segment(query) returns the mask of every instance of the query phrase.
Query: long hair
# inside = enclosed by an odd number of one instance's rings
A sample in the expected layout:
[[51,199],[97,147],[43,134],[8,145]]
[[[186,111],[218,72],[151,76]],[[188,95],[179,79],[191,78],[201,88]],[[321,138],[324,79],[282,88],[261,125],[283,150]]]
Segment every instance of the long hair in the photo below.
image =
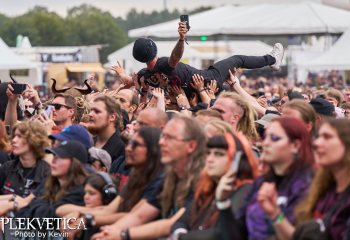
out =
[[35,158],[37,159],[41,159],[45,156],[44,148],[49,146],[49,140],[47,136],[47,132],[42,124],[36,121],[24,121],[16,124],[13,128],[12,135],[14,136],[15,130],[16,132],[17,129],[27,142],[31,151],[32,151]]
[[197,144],[196,148],[189,157],[190,158],[186,166],[185,171],[183,178],[179,179],[175,173],[171,169],[167,169],[166,176],[164,181],[163,190],[160,196],[161,200],[162,214],[165,216],[170,214],[170,211],[173,207],[178,208],[183,207],[186,199],[189,195],[193,189],[194,185],[197,180],[200,173],[204,165],[205,160],[206,138],[203,130],[198,122],[194,119],[182,116],[174,119],[171,121],[178,121],[183,123],[184,128],[182,132],[184,134],[183,138],[189,140],[194,140]]
[[10,146],[8,137],[5,126],[3,121],[0,120],[0,150],[5,152],[9,151],[9,148]]
[[311,123],[312,125],[312,129],[311,133],[313,136],[316,132],[316,113],[314,109],[310,104],[303,100],[299,99],[295,99],[289,102],[284,105],[284,108],[288,108],[293,109],[299,112],[302,119],[306,124]]
[[115,114],[116,116],[114,124],[115,128],[119,130],[123,128],[122,125],[122,116],[121,107],[119,103],[113,98],[109,96],[105,95],[100,95],[94,99],[93,102],[102,102],[105,104],[105,108],[109,115],[110,114]]
[[133,168],[129,176],[129,180],[125,187],[123,196],[124,200],[120,205],[118,209],[119,212],[123,211],[126,212],[130,211],[135,204],[141,199],[144,192],[147,186],[153,179],[161,174],[163,167],[160,160],[161,158],[160,148],[158,142],[159,142],[161,130],[156,128],[146,127],[142,127],[136,134],[141,137],[144,141],[147,149],[146,162],[141,166],[143,167],[137,169]]
[[312,146],[311,137],[306,128],[305,123],[298,119],[290,117],[282,117],[276,118],[271,120],[271,122],[278,122],[281,126],[285,132],[290,142],[297,140],[301,141],[300,148],[298,153],[295,157],[294,161],[290,168],[292,170],[309,168],[314,166],[314,156],[312,150]]
[[[316,175],[313,180],[308,193],[305,200],[300,203],[296,208],[296,216],[299,223],[307,220],[312,219],[315,208],[317,203],[322,196],[333,187],[335,183],[335,179],[333,175],[330,170],[324,167],[320,167],[317,171]],[[332,119],[322,124],[329,124],[337,133],[340,140],[345,147],[345,152],[342,160],[349,175],[350,175],[350,119]]]
[[[107,184],[103,177],[100,174],[96,173],[89,176],[85,179],[84,186],[85,186],[88,184],[99,192],[103,198],[103,190],[104,188]],[[108,202],[107,199],[101,199],[104,201],[102,201],[104,205],[108,204],[114,199],[110,199]],[[110,180],[111,178],[112,183],[116,186],[117,184],[115,179],[111,177]]]
[[[236,179],[233,186],[237,188],[246,183],[252,182],[258,175],[258,162],[247,139],[242,134],[234,135],[227,133],[224,135],[218,135],[209,139],[207,143],[207,148],[218,148],[226,150],[228,161],[226,167],[226,171],[229,170],[235,155],[238,150],[242,151],[243,153],[239,166]],[[205,167],[202,172],[199,180],[196,186],[196,190],[194,196],[194,205],[190,217],[190,224],[192,227],[196,227],[197,221],[202,219],[198,219],[198,217],[203,215],[211,205],[214,200],[215,190],[217,186],[217,182],[209,176],[208,171]],[[205,223],[206,227],[211,227],[217,222],[219,213],[215,208],[212,214],[206,218]]]
[[231,99],[234,103],[242,109],[242,115],[237,124],[237,132],[241,132],[250,140],[254,140],[258,139],[258,134],[256,130],[255,123],[255,119],[256,113],[251,104],[244,99],[239,95],[235,93],[229,92],[222,92],[219,96],[219,98],[227,98]]
[[87,174],[85,171],[83,166],[78,159],[72,158],[71,161],[71,165],[67,174],[67,181],[62,187],[60,184],[58,178],[51,175],[48,178],[45,185],[45,190],[44,192],[43,199],[52,203],[56,202],[62,198],[69,190],[71,188],[76,186],[83,185],[84,182],[87,176]]

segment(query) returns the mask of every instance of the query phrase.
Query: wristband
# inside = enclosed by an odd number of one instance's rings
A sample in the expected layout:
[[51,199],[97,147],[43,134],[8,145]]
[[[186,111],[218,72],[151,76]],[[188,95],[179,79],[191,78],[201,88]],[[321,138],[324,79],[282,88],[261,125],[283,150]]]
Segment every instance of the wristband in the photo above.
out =
[[13,212],[17,212],[18,208],[18,202],[14,201],[13,208]]
[[131,240],[130,236],[129,229],[124,229],[126,230],[122,230],[120,233],[120,236],[122,240]]
[[15,201],[16,197],[16,194],[13,194],[9,200],[7,201],[11,202]]
[[185,41],[185,39],[180,39],[177,41]]
[[179,228],[175,230],[172,235],[171,239],[174,240],[179,240],[181,235],[186,234],[189,232],[184,228]]
[[35,105],[35,110],[38,110],[41,109],[39,110],[43,109],[43,106],[41,102],[39,102],[39,103]]
[[231,205],[231,200],[229,199],[222,201],[216,201],[216,206],[218,210],[223,210],[228,209]]
[[206,90],[204,87],[203,89],[199,90],[199,92],[202,92]]
[[274,219],[271,219],[272,223],[275,224],[277,223],[278,224],[282,222],[285,218],[285,216],[283,212],[281,210]]

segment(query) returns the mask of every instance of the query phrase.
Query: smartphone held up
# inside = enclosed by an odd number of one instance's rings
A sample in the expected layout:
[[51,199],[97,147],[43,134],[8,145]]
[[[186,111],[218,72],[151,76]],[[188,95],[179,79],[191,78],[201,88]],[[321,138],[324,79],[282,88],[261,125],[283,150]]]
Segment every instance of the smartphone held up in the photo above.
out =
[[186,23],[186,27],[188,31],[190,30],[189,19],[189,15],[180,15],[180,21]]

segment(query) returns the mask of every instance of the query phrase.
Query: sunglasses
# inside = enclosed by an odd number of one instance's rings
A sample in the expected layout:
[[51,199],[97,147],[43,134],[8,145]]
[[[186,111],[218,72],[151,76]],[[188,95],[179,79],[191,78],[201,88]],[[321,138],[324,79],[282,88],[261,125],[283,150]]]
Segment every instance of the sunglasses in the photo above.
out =
[[274,134],[269,134],[271,135],[265,135],[265,136],[264,140],[265,139],[269,137],[272,142],[277,142],[283,138],[279,136]]
[[71,107],[69,107],[69,106],[57,103],[52,103],[49,105],[53,106],[56,111],[61,109],[61,107],[64,107],[68,109],[71,109]]
[[135,140],[129,140],[128,145],[130,145],[133,150],[138,147],[143,147],[146,145],[139,143],[141,142],[139,142]]

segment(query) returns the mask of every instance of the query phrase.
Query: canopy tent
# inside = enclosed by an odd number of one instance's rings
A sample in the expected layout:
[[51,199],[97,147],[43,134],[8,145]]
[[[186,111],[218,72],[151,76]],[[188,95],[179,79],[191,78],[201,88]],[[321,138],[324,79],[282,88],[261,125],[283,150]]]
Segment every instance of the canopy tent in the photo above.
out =
[[[298,3],[265,4],[238,6],[228,5],[196,14],[190,16],[190,24],[191,28],[188,35],[191,36],[214,35],[220,34],[231,35],[288,35],[311,34],[320,34],[327,33],[338,34],[344,32],[350,24],[350,11],[348,11],[312,2],[300,2]],[[178,37],[177,24],[179,20],[175,20],[129,31],[129,37],[135,37],[150,36],[162,38]]]
[[[260,41],[208,41],[204,42],[200,41],[190,41],[188,45],[185,46],[185,50],[181,61],[199,69],[209,62],[220,60],[233,55],[264,55],[272,50],[273,47]],[[132,53],[133,46],[133,42],[114,52],[108,56],[109,62],[103,66],[107,68],[116,64],[118,60],[123,66],[127,73],[136,72],[145,67],[145,64],[139,62],[134,59]],[[164,56],[170,56],[176,42],[174,41],[156,41],[158,51],[157,55],[161,57]]]
[[300,68],[305,68],[311,70],[350,70],[350,32],[350,27],[338,40],[330,49],[316,59],[306,62],[300,64]]
[[0,53],[1,51],[0,58],[0,69],[3,70],[22,69],[27,69],[36,68],[36,65],[23,58],[16,54],[8,47],[4,41],[0,38]]
[[38,65],[30,62],[30,61],[19,55],[18,55],[12,51],[0,37],[0,78],[4,81],[9,81],[9,76],[10,70],[24,70],[28,69],[28,75],[22,76],[17,76],[14,74],[16,79],[23,83],[29,83],[33,85],[37,85],[41,83],[40,81],[41,71]]

